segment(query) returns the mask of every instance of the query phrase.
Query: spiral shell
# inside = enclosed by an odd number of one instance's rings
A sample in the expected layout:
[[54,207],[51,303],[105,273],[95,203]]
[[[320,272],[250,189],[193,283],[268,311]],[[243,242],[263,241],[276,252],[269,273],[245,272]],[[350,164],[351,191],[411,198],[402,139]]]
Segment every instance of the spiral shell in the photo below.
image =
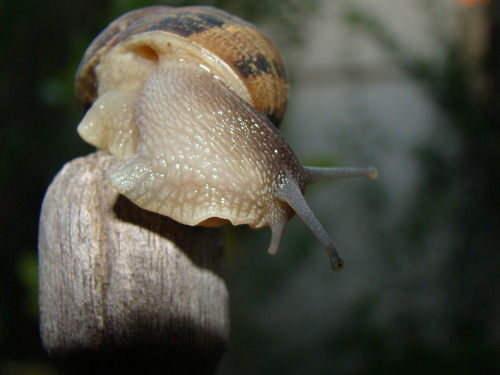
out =
[[176,8],[164,6],[154,6],[136,10],[125,14],[114,21],[94,40],[87,50],[80,64],[76,77],[76,96],[84,108],[88,109],[97,98],[97,86],[95,69],[105,54],[113,47],[122,41],[144,32],[159,31],[177,35],[199,45],[229,65],[243,82],[247,89],[251,98],[251,104],[259,111],[265,114],[275,125],[279,125],[286,107],[288,88],[284,63],[278,50],[270,40],[253,25],[219,9],[207,6],[197,6]]

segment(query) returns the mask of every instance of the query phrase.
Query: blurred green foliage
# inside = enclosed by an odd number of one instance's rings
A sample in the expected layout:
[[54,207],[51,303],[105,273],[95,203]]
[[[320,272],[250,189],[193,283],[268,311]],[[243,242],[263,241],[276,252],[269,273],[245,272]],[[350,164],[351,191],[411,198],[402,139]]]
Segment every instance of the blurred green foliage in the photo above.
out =
[[[397,36],[388,32],[383,23],[368,11],[352,5],[345,15],[347,21],[355,28],[372,36],[423,89],[426,94],[445,115],[445,119],[430,137],[434,141],[422,144],[414,150],[415,157],[423,171],[423,178],[406,216],[394,230],[406,239],[405,252],[415,254],[415,263],[426,256],[426,251],[451,251],[453,258],[441,268],[440,286],[444,288],[448,314],[447,325],[449,345],[446,350],[431,347],[412,327],[414,323],[407,321],[410,346],[400,358],[401,363],[397,368],[401,371],[409,366],[413,369],[404,373],[443,372],[488,374],[500,371],[500,350],[498,318],[500,311],[499,295],[500,279],[496,271],[500,262],[500,201],[498,191],[500,180],[500,4],[492,1],[488,8],[463,8],[458,20],[463,22],[460,30],[463,34],[472,33],[463,19],[475,17],[484,20],[478,27],[485,27],[484,50],[470,52],[464,42],[465,37],[444,32],[442,16],[438,9],[440,4],[431,0],[422,0],[417,3],[427,12],[433,26],[434,36],[442,48],[442,58],[411,52]],[[475,40],[474,48],[481,49],[483,40]],[[443,139],[443,134],[450,135],[451,139]]]

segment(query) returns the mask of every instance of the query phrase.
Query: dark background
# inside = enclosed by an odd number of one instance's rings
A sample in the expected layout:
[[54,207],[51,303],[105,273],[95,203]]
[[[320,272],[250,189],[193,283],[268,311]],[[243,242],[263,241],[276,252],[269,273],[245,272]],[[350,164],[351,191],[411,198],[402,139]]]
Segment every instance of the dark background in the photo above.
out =
[[[319,348],[298,348],[292,343],[280,342],[280,337],[256,328],[245,316],[243,300],[265,298],[299,268],[305,257],[299,250],[281,266],[271,271],[265,260],[250,257],[252,249],[245,249],[245,239],[253,235],[242,229],[228,231],[228,282],[232,295],[232,347],[222,365],[220,373],[361,373],[439,373],[444,372],[486,374],[500,373],[499,280],[500,200],[499,196],[500,176],[500,72],[499,65],[500,37],[500,5],[493,2],[486,8],[486,47],[473,70],[460,58],[463,46],[458,38],[443,45],[445,58],[440,63],[405,54],[403,48],[378,20],[362,9],[352,8],[345,14],[344,21],[359,31],[369,33],[406,72],[420,83],[446,116],[448,126],[459,141],[458,153],[451,159],[424,148],[416,156],[424,178],[410,202],[408,213],[394,230],[402,240],[392,245],[386,233],[381,233],[377,248],[404,247],[398,251],[411,260],[433,246],[430,234],[440,228],[451,240],[444,245],[455,255],[442,266],[439,285],[445,292],[446,316],[442,317],[446,339],[439,344],[425,338],[426,323],[415,314],[399,316],[392,331],[381,330],[369,323],[372,295],[350,313],[343,330],[327,331],[320,343],[324,362],[308,359],[307,354]],[[81,115],[73,96],[73,77],[86,45],[112,20],[127,10],[159,3],[151,1],[104,1],[20,0],[0,3],[0,45],[3,51],[0,78],[0,138],[1,142],[0,163],[0,374],[55,374],[41,347],[38,332],[37,281],[37,230],[40,205],[48,184],[65,162],[93,151],[75,133]],[[198,2],[221,7],[257,24],[274,21],[275,39],[301,47],[303,23],[320,11],[320,1],[241,1]],[[371,214],[375,217],[385,197],[373,192]],[[282,358],[267,358],[266,347],[282,347]],[[341,361],[353,353],[363,353],[351,368]],[[166,5],[189,5],[197,2],[173,1]],[[292,371],[300,360],[305,368]],[[255,360],[268,366],[252,367]],[[409,296],[416,284],[407,284]]]

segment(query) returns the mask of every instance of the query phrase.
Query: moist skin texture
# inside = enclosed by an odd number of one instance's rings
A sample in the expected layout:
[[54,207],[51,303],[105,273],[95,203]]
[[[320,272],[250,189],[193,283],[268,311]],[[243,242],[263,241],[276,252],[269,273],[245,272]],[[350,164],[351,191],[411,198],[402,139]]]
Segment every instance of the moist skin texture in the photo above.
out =
[[292,213],[286,204],[274,197],[274,193],[283,177],[295,175],[301,171],[300,165],[282,137],[268,120],[207,72],[174,61],[153,72],[146,82],[137,101],[135,112],[137,126],[140,130],[137,152],[111,177],[112,183],[119,191],[141,207],[172,217],[185,224],[194,225],[213,217],[227,219],[234,225],[247,224],[254,228],[259,228],[277,221],[286,221]]

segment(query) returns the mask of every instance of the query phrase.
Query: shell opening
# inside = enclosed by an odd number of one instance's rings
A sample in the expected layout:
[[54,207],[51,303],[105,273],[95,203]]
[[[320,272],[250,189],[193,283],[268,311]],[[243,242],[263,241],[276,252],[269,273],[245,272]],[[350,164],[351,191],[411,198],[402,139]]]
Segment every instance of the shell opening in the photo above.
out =
[[159,56],[157,52],[151,47],[146,45],[139,45],[133,49],[133,51],[137,56],[155,63],[159,61]]

